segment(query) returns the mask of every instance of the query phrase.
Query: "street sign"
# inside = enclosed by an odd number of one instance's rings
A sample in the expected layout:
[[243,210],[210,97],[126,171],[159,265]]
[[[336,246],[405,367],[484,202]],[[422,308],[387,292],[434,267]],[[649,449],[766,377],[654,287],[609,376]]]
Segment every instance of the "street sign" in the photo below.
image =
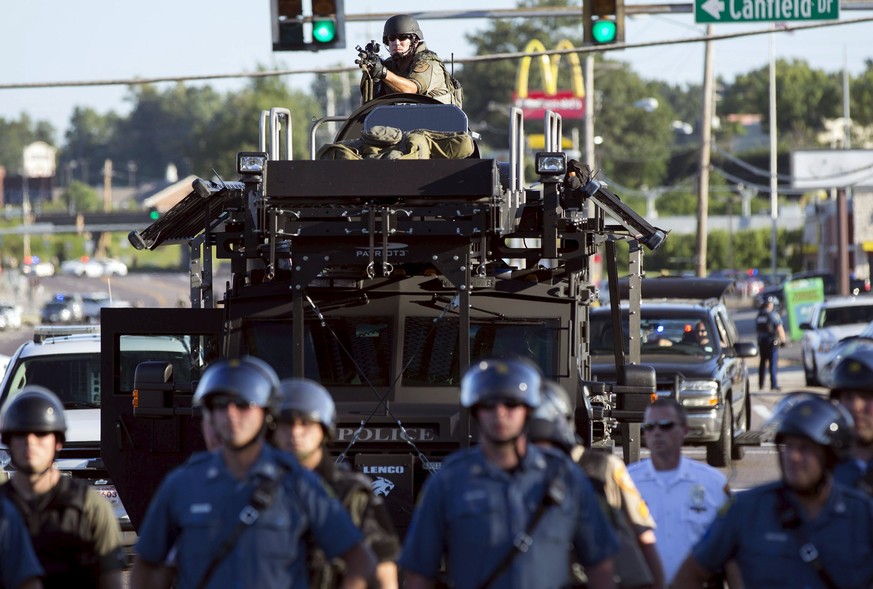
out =
[[695,0],[695,23],[744,23],[757,22],[839,20],[839,0]]

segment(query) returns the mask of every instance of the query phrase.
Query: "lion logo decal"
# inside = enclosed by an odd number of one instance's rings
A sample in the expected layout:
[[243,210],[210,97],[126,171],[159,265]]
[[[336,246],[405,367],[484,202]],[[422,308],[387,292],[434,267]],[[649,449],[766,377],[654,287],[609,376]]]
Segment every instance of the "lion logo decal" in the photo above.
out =
[[395,484],[391,481],[383,477],[377,477],[371,484],[371,488],[376,496],[382,495],[387,497],[391,491],[395,488]]

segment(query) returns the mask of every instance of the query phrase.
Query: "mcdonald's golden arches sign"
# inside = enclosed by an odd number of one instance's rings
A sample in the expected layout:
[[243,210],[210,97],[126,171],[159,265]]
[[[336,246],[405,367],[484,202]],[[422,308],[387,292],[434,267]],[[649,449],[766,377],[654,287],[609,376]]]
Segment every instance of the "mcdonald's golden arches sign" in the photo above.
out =
[[[542,118],[546,110],[555,111],[565,119],[582,119],[585,115],[585,95],[582,71],[578,55],[570,52],[567,56],[570,66],[571,89],[558,89],[558,78],[561,55],[542,55],[537,57],[542,75],[544,88],[529,91],[528,84],[532,56],[527,55],[521,59],[517,74],[515,91],[513,95],[513,104],[522,109],[525,117]],[[530,41],[524,49],[525,53],[546,51],[545,46],[537,39]],[[573,49],[574,45],[566,39],[557,44],[556,49]]]

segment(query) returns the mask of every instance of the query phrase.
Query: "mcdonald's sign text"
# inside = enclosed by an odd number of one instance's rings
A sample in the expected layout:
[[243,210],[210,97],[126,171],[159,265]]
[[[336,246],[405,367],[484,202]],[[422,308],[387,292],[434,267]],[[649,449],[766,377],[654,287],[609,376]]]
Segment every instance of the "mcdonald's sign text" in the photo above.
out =
[[525,118],[542,118],[548,109],[561,115],[564,120],[583,119],[585,115],[585,102],[584,97],[576,96],[572,90],[561,90],[552,95],[542,91],[530,91],[526,97],[520,97],[517,93],[513,93],[513,102],[515,106],[522,109]]

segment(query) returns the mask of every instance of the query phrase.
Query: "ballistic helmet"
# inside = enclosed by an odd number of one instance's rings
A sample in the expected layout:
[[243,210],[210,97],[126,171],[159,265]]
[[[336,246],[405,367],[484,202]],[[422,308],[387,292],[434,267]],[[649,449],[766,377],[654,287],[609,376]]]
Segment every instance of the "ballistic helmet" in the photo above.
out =
[[821,396],[811,393],[802,392],[789,394],[777,407],[771,420],[775,423],[776,442],[778,443],[786,436],[791,435],[804,437],[828,450],[835,460],[842,460],[848,457],[853,439],[853,419],[843,407]]
[[403,34],[411,34],[416,36],[418,40],[424,40],[423,34],[416,19],[409,15],[403,14],[390,17],[385,23],[383,30],[383,44],[388,45],[388,37]]
[[219,395],[228,395],[252,403],[273,413],[277,401],[279,385],[279,380],[274,370],[264,360],[251,356],[245,356],[238,359],[220,360],[209,365],[205,371],[195,391],[193,402],[195,406],[209,406],[209,398]]
[[471,408],[485,401],[494,400],[509,400],[516,401],[530,408],[536,408],[540,402],[540,392],[542,385],[542,377],[538,368],[532,362],[519,358],[514,359],[487,359],[479,360],[468,369],[461,381],[461,405],[467,408]]
[[333,437],[335,432],[336,407],[330,394],[320,383],[304,378],[288,378],[280,381],[280,396],[278,409],[279,413],[278,417],[279,421],[292,419],[298,416],[307,420],[320,423],[324,429],[326,437]]
[[20,392],[7,403],[0,415],[0,428],[3,443],[9,445],[9,434],[19,434],[50,432],[54,433],[63,442],[66,430],[66,423],[63,405],[59,399],[54,393],[43,387],[34,385],[24,386]]
[[539,405],[533,412],[528,423],[528,437],[532,442],[545,441],[553,443],[569,454],[577,443],[573,425],[573,414],[569,394],[564,388],[554,381],[544,380],[541,391],[541,401]]
[[839,399],[841,393],[850,391],[873,394],[873,350],[857,350],[840,360],[834,369],[832,377],[830,394],[832,398]]

